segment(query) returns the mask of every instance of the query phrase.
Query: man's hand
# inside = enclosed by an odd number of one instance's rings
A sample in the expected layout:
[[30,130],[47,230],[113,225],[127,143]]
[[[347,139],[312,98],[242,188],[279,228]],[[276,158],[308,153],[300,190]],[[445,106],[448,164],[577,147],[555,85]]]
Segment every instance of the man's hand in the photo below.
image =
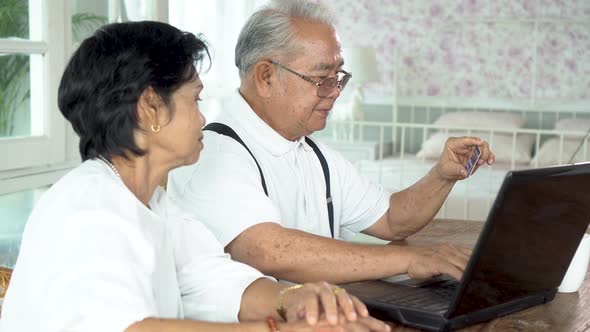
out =
[[365,305],[357,298],[349,294],[343,289],[325,282],[319,282],[317,283],[306,283],[302,287],[288,291],[284,294],[283,301],[283,305],[286,310],[287,321],[295,321],[305,318],[308,324],[313,325],[319,321],[321,316],[324,316],[328,323],[335,325],[339,323],[339,317],[351,322],[356,321],[359,317],[364,318],[369,317],[368,311]]
[[478,167],[484,163],[484,162],[490,165],[493,164],[495,157],[491,151],[488,143],[476,137],[452,137],[447,140],[445,144],[444,149],[439,159],[439,161],[435,167],[440,177],[448,181],[455,181],[465,179],[468,175],[465,166],[474,147],[474,146],[478,145],[482,153],[475,166],[473,173],[477,171]]
[[458,280],[461,278],[464,270],[471,254],[471,250],[462,246],[447,244],[424,247],[422,246],[409,246],[405,248],[410,256],[408,264],[407,273],[410,277],[419,279],[432,277],[436,275],[445,274],[449,275]]

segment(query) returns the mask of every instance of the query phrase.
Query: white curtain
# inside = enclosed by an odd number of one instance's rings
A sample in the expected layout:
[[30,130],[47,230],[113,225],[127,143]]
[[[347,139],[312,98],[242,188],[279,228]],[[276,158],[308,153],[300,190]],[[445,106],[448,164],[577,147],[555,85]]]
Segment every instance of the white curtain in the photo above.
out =
[[156,5],[156,0],[109,0],[108,10],[109,22],[122,22],[131,21],[150,20],[154,20],[158,17],[155,11]]
[[239,78],[237,69],[234,63],[234,51],[239,32],[246,20],[257,7],[267,0],[169,0],[169,22],[180,29],[196,34],[202,33],[212,48],[212,65],[209,71],[201,75],[205,88],[202,95],[204,100],[202,104],[208,120],[213,118],[212,114],[217,112],[224,98],[239,86]]

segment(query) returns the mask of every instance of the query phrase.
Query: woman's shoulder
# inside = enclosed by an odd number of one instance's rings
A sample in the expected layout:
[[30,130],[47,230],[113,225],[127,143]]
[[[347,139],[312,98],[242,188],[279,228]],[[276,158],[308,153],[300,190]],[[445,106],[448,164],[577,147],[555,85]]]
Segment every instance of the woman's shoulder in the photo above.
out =
[[117,216],[124,220],[132,221],[136,220],[137,212],[136,206],[139,202],[116,175],[98,160],[89,160],[84,162],[65,175],[48,189],[36,204],[31,215],[30,220],[41,218],[45,220],[53,219],[52,223],[59,223],[61,219],[65,223],[69,217],[82,214],[89,215],[110,215]]
[[55,203],[60,203],[70,207],[75,207],[79,205],[100,205],[101,198],[107,198],[113,195],[119,195],[122,188],[118,188],[116,175],[110,175],[105,167],[101,167],[100,162],[96,160],[87,160],[72,170],[52,185],[42,198],[42,199],[51,201]]

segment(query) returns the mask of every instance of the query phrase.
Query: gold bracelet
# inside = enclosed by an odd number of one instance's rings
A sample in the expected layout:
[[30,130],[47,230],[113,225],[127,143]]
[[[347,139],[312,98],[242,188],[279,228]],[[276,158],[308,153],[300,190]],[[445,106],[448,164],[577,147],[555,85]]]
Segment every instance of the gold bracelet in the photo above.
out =
[[278,297],[277,312],[282,319],[286,321],[287,320],[286,309],[283,302],[285,296],[287,292],[303,287],[303,285],[299,284],[281,289],[278,295]]

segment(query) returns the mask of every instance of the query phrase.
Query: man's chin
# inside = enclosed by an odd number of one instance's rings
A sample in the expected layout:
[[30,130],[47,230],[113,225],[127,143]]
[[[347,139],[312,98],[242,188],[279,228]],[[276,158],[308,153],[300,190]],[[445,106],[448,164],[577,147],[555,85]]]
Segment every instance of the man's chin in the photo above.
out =
[[324,120],[314,124],[313,126],[310,126],[310,133],[309,135],[313,134],[315,132],[320,131],[326,128],[327,123],[328,122]]

